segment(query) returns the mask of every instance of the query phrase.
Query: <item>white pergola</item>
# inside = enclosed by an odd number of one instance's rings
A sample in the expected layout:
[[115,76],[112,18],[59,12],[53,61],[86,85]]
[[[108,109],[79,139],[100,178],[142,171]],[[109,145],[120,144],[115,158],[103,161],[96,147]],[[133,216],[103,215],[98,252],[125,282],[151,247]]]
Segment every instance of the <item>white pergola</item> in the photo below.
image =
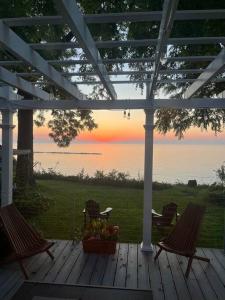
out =
[[[198,45],[211,44],[222,45],[225,41],[225,37],[193,37],[169,38],[174,21],[216,19],[225,20],[225,10],[193,10],[181,11],[177,10],[178,0],[164,0],[163,11],[84,15],[82,14],[75,0],[56,0],[55,4],[60,15],[54,16],[40,16],[0,19],[0,45],[16,59],[0,61],[0,108],[2,115],[2,180],[1,205],[4,206],[12,203],[13,158],[13,114],[16,110],[76,109],[106,110],[123,109],[141,109],[145,111],[146,117],[144,128],[145,132],[144,188],[143,233],[142,251],[152,251],[151,241],[152,223],[152,184],[153,148],[154,110],[159,109],[173,108],[178,109],[201,109],[212,108],[225,109],[225,98],[195,98],[196,93],[208,82],[225,82],[225,77],[216,78],[218,74],[222,74],[225,67],[225,49],[221,47],[220,53],[216,56],[201,56],[169,57],[168,47],[172,45],[182,45],[193,44]],[[94,41],[88,27],[91,24],[118,23],[125,21],[130,22],[147,22],[155,21],[160,22],[159,34],[157,39],[111,41]],[[27,43],[12,30],[19,26],[49,25],[67,24],[77,40],[69,42],[53,42]],[[142,81],[146,86],[146,100],[136,99],[117,99],[114,84],[140,83],[138,80],[132,81],[126,80],[114,81],[109,78],[113,75],[134,75],[138,73],[147,75]],[[155,57],[139,58],[118,58],[102,59],[98,49],[102,48],[123,47],[145,47],[148,46],[155,46]],[[172,84],[177,83],[191,83],[181,99],[154,99],[158,83]],[[39,54],[38,50],[65,50],[73,48],[82,48],[87,59],[47,60]],[[101,82],[111,100],[89,100],[78,88],[78,84],[95,84]],[[65,92],[68,98],[49,100],[53,97],[28,78],[41,75],[44,81],[48,81]],[[152,70],[133,71],[129,70],[107,72],[106,64],[144,63],[153,62]],[[165,60],[169,62],[206,62],[210,64],[204,69],[178,69],[162,70],[161,66]],[[93,71],[87,72],[59,72],[54,66],[75,66],[89,63],[93,67]],[[200,74],[196,79],[160,79],[162,75],[172,75],[174,74]],[[73,82],[69,79],[73,76],[81,76],[84,75],[96,76],[100,79],[94,82],[86,80]],[[13,66],[30,66],[30,72],[15,73],[8,69]],[[31,95],[30,101],[25,100],[14,93],[12,88],[17,88]]]

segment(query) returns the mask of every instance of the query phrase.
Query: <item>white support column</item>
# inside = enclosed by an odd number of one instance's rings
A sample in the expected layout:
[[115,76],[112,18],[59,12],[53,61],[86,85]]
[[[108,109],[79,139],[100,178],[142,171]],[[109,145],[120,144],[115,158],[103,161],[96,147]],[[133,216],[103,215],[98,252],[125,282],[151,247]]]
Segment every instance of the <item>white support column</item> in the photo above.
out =
[[2,129],[2,148],[1,155],[2,161],[1,184],[1,205],[2,207],[12,203],[12,199],[13,177],[13,127],[14,129],[13,122],[13,111],[9,110],[2,110],[2,125],[0,126]]
[[153,159],[153,141],[154,119],[154,109],[150,110],[145,110],[146,116],[146,122],[144,126],[145,130],[145,149],[144,172],[144,195],[143,218],[143,240],[141,246],[142,251],[147,251],[152,252],[153,248],[151,243],[152,239],[152,182]]

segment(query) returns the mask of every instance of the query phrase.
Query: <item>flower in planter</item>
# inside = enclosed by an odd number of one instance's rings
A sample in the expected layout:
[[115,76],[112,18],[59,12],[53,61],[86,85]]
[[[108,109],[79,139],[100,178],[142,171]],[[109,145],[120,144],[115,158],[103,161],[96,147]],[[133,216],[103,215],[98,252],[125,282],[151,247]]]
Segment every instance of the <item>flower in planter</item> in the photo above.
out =
[[87,224],[84,230],[84,240],[109,240],[114,241],[118,240],[119,228],[118,226],[113,226],[115,225],[109,224],[106,220],[98,219],[94,219],[96,220],[92,220],[89,224]]

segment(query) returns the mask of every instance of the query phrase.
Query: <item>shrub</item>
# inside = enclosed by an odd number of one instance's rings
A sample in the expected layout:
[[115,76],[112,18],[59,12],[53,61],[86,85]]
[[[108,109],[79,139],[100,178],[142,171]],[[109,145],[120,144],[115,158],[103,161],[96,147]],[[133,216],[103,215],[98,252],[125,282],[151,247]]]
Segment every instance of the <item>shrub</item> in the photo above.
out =
[[[100,170],[96,170],[94,176],[90,176],[84,172],[83,168],[80,173],[72,176],[65,176],[59,173],[53,172],[52,170],[35,173],[35,177],[38,179],[46,179],[63,180],[67,181],[78,182],[88,184],[110,185],[112,186],[127,187],[143,189],[144,185],[143,179],[139,177],[137,178],[131,178],[129,174],[127,173],[120,172],[114,169],[108,173],[104,173],[104,171]],[[153,190],[162,190],[171,188],[172,186],[171,184],[165,183],[153,182]]]
[[210,191],[208,194],[208,201],[214,204],[225,207],[225,192],[220,190],[216,190],[218,191]]
[[23,216],[28,219],[39,214],[48,209],[50,205],[49,201],[50,200],[45,197],[35,188],[36,189],[29,189],[21,191],[17,191],[14,197],[14,202],[16,206]]

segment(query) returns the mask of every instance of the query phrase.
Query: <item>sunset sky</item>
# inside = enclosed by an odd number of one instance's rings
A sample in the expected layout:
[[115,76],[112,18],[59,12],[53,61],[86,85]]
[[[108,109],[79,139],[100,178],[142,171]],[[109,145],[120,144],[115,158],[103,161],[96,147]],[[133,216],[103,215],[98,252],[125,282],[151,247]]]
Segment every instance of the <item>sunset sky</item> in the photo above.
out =
[[[86,131],[80,134],[76,141],[83,142],[96,142],[98,143],[107,142],[105,143],[112,142],[116,143],[120,142],[137,143],[144,142],[144,130],[143,126],[145,118],[144,111],[130,111],[131,116],[130,120],[123,117],[123,111],[95,111],[93,114],[94,118],[99,127],[91,132]],[[200,142],[200,143],[204,142],[219,143],[225,142],[225,132],[221,133],[216,136],[210,131],[206,132],[196,128],[191,128],[185,135],[185,137],[182,143],[186,142],[191,143]],[[35,128],[34,132],[34,136],[35,142],[46,142],[50,141],[48,134],[49,130],[46,126],[41,128]],[[173,131],[165,135],[165,136],[155,132],[154,137],[154,142],[160,143],[177,142],[177,138],[175,137]]]
[[[145,121],[145,115],[143,110],[132,110],[130,119],[124,118],[123,111],[94,111],[93,116],[99,127],[91,132],[87,131],[83,132],[77,137],[76,142],[113,143],[140,143],[144,142],[144,130],[143,126]],[[196,128],[192,128],[185,134],[185,138],[180,143],[203,143],[207,142],[214,143],[225,143],[225,132],[221,133],[216,136],[210,131],[206,132]],[[130,99],[145,98],[145,90],[142,95],[141,92],[136,90],[134,86],[130,85],[115,85],[119,100],[120,99]],[[48,137],[49,129],[45,127],[38,128],[34,127],[34,142],[38,143],[51,142],[51,139]],[[154,143],[176,143],[178,141],[173,132],[171,132],[165,135],[160,134],[155,131],[154,138]],[[14,141],[16,141],[17,131],[17,127],[14,130]],[[87,88],[82,88],[83,93],[88,93]],[[160,94],[158,97],[162,98],[166,98],[165,95]],[[14,119],[14,124],[17,124],[16,115]],[[47,120],[49,117],[49,113],[46,113]]]
[[[96,129],[91,132],[86,131],[80,134],[76,141],[83,142],[87,142],[106,143],[110,142],[117,143],[123,142],[128,143],[137,143],[144,142],[144,130],[143,126],[145,121],[145,115],[143,110],[132,110],[130,120],[129,120],[123,116],[123,111],[94,111],[93,114],[95,120],[98,125],[98,129]],[[225,132],[218,134],[217,136],[211,131],[206,132],[196,128],[193,128],[185,134],[185,137],[182,143],[195,143],[199,142],[202,143],[206,142],[215,143],[221,143],[225,142]],[[114,85],[119,99],[145,99],[145,89],[142,94],[140,90],[136,90],[134,85],[129,84],[125,85]],[[172,131],[165,136],[156,132],[155,132],[154,137],[154,142],[158,143],[179,142]],[[48,128],[35,129],[35,141],[49,141],[48,134]],[[82,92],[87,93],[91,90],[89,88],[82,87]],[[166,98],[166,95],[159,93],[158,98]],[[118,80],[122,79],[121,76],[117,76]]]

